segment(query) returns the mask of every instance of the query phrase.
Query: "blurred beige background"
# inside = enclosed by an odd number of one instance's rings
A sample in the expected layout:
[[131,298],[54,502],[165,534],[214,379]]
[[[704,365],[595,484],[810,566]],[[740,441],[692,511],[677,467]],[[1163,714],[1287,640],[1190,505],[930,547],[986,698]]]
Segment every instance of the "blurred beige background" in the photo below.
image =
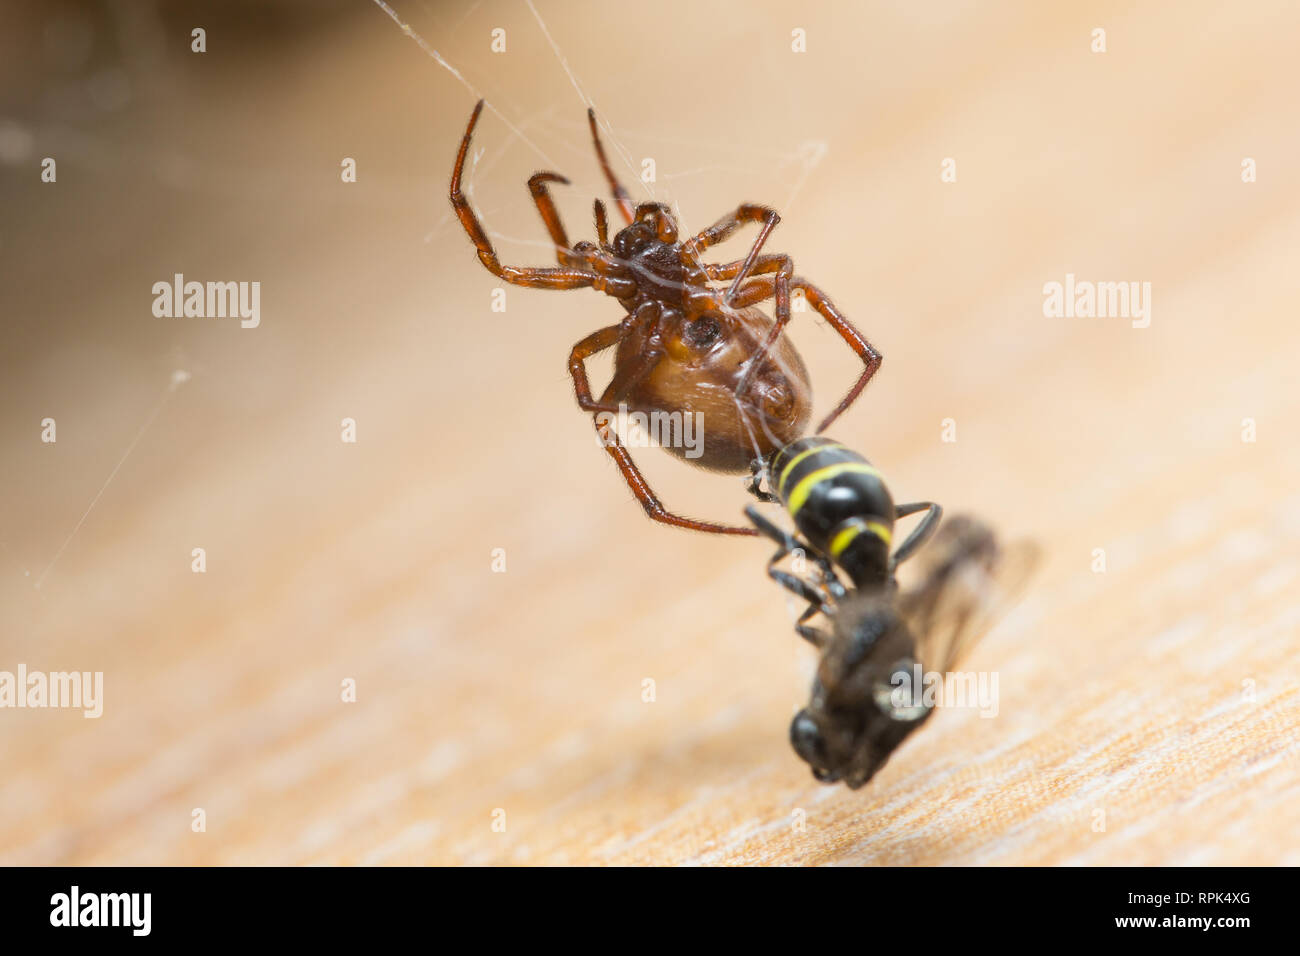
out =
[[[1300,137],[1294,115],[1300,11],[1291,4],[658,3],[648,6],[536,0],[536,12],[625,160],[655,159],[654,189],[696,230],[744,200],[777,205],[784,217],[770,244],[827,291],[886,355],[882,372],[833,432],[881,465],[900,499],[932,498],[1038,540],[1046,558],[1024,601],[965,662],[1000,674],[1000,715],[941,712],[859,793],[818,786],[785,742],[789,715],[806,698],[811,662],[791,631],[792,608],[763,575],[766,545],[685,534],[647,522],[575,407],[564,362],[574,340],[620,317],[603,295],[510,289],[504,314],[445,198],[451,163],[475,96],[371,3],[5,4],[0,79],[0,309],[5,329],[0,361],[0,669],[104,671],[104,713],[0,709],[0,863],[755,863],[1093,864],[1300,863],[1300,548],[1296,382]],[[585,131],[584,100],[527,4],[400,0],[395,9],[527,138],[490,113],[479,126],[472,197],[508,263],[551,261],[524,180],[551,164],[574,182],[556,191],[572,239],[591,237],[590,202],[604,192]],[[152,316],[152,283],[186,278],[261,282],[261,323]],[[1151,327],[1116,318],[1044,318],[1042,287],[1066,277],[1152,283]],[[744,488],[646,450],[639,460],[669,508],[738,521]],[[852,381],[856,360],[808,314],[792,326],[824,407]],[[190,53],[191,28],[207,29],[207,53]],[[39,181],[43,157],[57,158],[57,183]],[[358,182],[340,182],[342,158],[357,159]],[[357,443],[340,441],[340,419],[357,420]],[[492,549],[506,549],[507,573],[490,573]],[[57,443],[41,443],[43,418],[57,419]],[[207,573],[191,573],[193,548],[206,549]],[[957,182],[940,181],[943,158],[956,159]],[[807,53],[791,52],[792,29],[806,30]],[[1258,182],[1242,183],[1244,157],[1257,161]]]

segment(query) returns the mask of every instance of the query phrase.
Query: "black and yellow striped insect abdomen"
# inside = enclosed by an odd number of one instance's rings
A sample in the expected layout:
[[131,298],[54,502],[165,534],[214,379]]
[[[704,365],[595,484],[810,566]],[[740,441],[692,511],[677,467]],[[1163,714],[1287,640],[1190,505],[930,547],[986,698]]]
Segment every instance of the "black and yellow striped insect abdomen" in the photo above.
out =
[[826,554],[843,570],[858,589],[883,584],[889,580],[889,559],[895,515],[894,503],[881,475],[863,456],[828,438],[808,437],[785,446],[774,455],[769,466],[769,482],[798,529],[812,546]]

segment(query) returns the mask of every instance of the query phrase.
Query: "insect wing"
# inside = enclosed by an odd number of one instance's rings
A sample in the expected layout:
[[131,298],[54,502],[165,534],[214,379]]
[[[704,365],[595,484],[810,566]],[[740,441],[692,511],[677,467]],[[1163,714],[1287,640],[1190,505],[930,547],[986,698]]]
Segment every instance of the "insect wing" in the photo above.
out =
[[900,594],[897,607],[916,639],[918,660],[927,668],[947,673],[1018,601],[1038,562],[1039,550],[1031,541],[1019,541],[1007,544],[998,542],[990,529],[979,520],[960,514],[944,523],[928,546],[918,554],[917,583]]

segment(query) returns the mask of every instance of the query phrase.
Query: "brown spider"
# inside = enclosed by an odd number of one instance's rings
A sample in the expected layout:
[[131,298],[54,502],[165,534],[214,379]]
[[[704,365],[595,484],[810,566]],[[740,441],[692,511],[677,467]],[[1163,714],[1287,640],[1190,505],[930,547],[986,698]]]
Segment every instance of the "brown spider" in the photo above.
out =
[[[794,273],[790,256],[759,253],[780,216],[768,206],[744,204],[689,240],[679,243],[677,226],[666,205],[652,202],[634,205],[612,171],[599,138],[594,111],[587,112],[598,159],[626,225],[609,241],[605,205],[596,198],[593,211],[599,244],[581,240],[571,247],[546,183],[570,183],[557,172],[537,172],[528,181],[529,190],[557,251],[558,268],[502,266],[479,220],[461,190],[461,178],[471,139],[484,102],[478,101],[459,148],[450,184],[450,200],[484,267],[511,284],[543,289],[593,288],[617,299],[626,313],[622,322],[591,334],[573,346],[568,364],[580,408],[593,414],[600,439],[650,518],[677,527],[719,533],[753,535],[756,530],[698,521],[668,512],[648,485],[609,420],[620,411],[702,413],[707,428],[700,457],[692,460],[681,447],[664,446],[674,454],[711,471],[738,474],[805,434],[811,412],[811,385],[802,358],[782,332],[790,318],[790,292],[797,288],[864,362],[864,371],[842,401],[817,427],[821,433],[856,399],[881,364],[882,356],[816,287]],[[723,264],[701,264],[702,251],[727,239],[749,221],[762,226],[746,258]],[[593,398],[584,360],[609,348],[616,348],[614,375],[598,401]],[[769,298],[775,298],[775,322],[754,306]],[[725,289],[709,283],[730,280]]]

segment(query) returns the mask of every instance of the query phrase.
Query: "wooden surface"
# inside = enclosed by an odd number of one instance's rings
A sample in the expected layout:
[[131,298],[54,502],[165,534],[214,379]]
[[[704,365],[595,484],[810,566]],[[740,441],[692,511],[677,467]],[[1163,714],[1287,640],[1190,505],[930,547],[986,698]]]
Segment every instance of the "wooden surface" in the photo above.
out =
[[[451,159],[474,97],[375,7],[280,9],[243,28],[218,11],[91,16],[92,53],[70,66],[51,50],[41,7],[15,17],[25,55],[3,69],[11,97],[2,178],[5,345],[0,376],[0,669],[103,670],[105,713],[0,710],[0,863],[937,864],[1300,863],[1300,473],[1296,248],[1300,245],[1300,132],[1295,115],[1297,9],[1292,5],[958,5],[911,13],[911,5],[657,4],[627,12],[542,1],[536,7],[578,83],[608,121],[621,156],[656,159],[655,189],[697,230],[742,200],[775,204],[785,217],[773,239],[884,351],[884,369],[834,433],[882,466],[900,499],[933,498],[1039,542],[1045,558],[1024,600],[965,663],[1000,675],[999,716],[942,711],[859,793],[817,785],[785,742],[790,713],[806,698],[812,662],[791,631],[792,609],[763,574],[767,546],[673,532],[646,521],[575,408],[563,362],[573,341],[620,316],[604,296],[509,289],[503,314],[444,198]],[[584,133],[584,102],[527,5],[450,2],[397,8],[533,145],[490,114],[481,123],[472,193],[509,263],[549,260],[524,179],[551,163],[574,181],[556,192],[572,237],[587,237],[599,176]],[[150,286],[174,275],[262,282],[262,325],[152,316]],[[1066,277],[1152,283],[1152,323],[1043,316],[1043,285]],[[669,507],[738,521],[744,488],[646,450],[643,465]],[[806,314],[793,327],[824,408],[855,374],[852,356]],[[128,102],[93,95],[108,68],[127,76]],[[209,53],[188,53],[190,27],[207,20]],[[57,184],[38,181],[44,155],[58,157]],[[357,158],[358,183],[340,183],[342,157]],[[507,29],[507,53],[489,52],[492,28]],[[56,418],[58,442],[39,441],[43,417]],[[808,53],[790,52],[793,28],[807,30]],[[1107,53],[1089,52],[1096,26],[1107,29]],[[1242,158],[1257,160],[1258,182],[1241,182]],[[357,443],[339,440],[345,417],[357,420]],[[207,573],[190,571],[194,547],[206,549]],[[956,159],[957,182],[940,181],[943,158]]]

